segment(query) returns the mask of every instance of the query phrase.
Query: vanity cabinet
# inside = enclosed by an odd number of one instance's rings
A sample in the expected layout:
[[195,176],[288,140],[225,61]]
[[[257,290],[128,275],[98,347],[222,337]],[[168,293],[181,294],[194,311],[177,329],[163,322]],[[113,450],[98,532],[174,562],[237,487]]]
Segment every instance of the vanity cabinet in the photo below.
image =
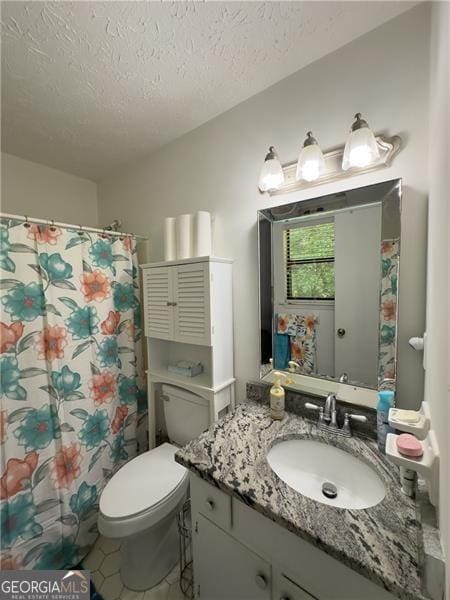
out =
[[215,525],[202,515],[198,515],[195,524],[195,567],[196,597],[211,600],[292,600],[317,600],[293,580],[285,576],[281,571],[257,554]]
[[193,541],[194,577],[195,598],[203,600],[363,600],[394,600],[394,596],[305,540],[193,474],[190,475]]
[[317,600],[298,584],[274,567],[266,560],[245,546],[201,514],[197,515],[195,522],[194,542],[196,597],[211,600],[269,600],[273,599],[282,600]]

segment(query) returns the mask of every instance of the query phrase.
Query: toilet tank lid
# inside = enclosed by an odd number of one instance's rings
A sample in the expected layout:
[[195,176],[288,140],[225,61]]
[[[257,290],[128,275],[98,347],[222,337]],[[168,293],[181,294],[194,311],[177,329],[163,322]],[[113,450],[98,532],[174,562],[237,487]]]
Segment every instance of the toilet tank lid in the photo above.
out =
[[162,391],[163,395],[176,398],[177,397],[184,400],[205,406],[208,406],[209,402],[197,394],[194,393],[182,388],[168,384],[162,384]]
[[174,455],[179,448],[165,442],[153,450],[143,453],[124,465],[110,480],[103,491],[100,498],[100,510],[105,517],[113,519],[126,518],[156,507],[175,491],[187,475],[187,470],[174,461]]

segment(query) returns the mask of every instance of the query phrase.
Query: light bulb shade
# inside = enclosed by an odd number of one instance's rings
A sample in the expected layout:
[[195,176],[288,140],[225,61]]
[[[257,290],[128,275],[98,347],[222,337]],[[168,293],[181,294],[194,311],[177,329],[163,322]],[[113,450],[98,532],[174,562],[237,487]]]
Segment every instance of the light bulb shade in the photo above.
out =
[[325,163],[322,151],[316,142],[313,144],[304,146],[300,153],[297,165],[296,176],[296,180],[304,180],[310,182],[318,179],[325,169]]
[[343,171],[353,167],[360,168],[365,167],[375,162],[380,156],[379,151],[375,137],[371,129],[366,125],[358,128],[352,128],[345,146],[342,165]]
[[266,157],[261,170],[259,181],[259,189],[263,192],[279,189],[279,188],[284,182],[284,175],[282,167],[274,148],[270,146],[269,152]]

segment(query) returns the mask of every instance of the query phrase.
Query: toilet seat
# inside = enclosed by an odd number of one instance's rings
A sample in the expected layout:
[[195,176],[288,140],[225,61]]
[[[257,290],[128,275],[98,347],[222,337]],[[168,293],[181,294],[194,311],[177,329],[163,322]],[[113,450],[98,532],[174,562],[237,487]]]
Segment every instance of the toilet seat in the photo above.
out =
[[186,495],[188,484],[188,473],[186,469],[174,461],[174,454],[179,449],[170,444],[166,443],[140,455],[124,465],[110,480],[101,494],[98,526],[100,533],[108,537],[125,537],[144,530],[161,521],[173,512],[183,500]]

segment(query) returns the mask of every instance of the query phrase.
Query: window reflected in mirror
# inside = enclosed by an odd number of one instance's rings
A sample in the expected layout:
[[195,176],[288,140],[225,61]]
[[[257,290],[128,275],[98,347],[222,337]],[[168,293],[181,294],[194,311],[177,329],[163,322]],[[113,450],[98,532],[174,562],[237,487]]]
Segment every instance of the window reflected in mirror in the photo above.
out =
[[346,192],[259,211],[260,300],[261,334],[261,376],[274,369],[376,389],[384,378],[396,379],[396,350],[398,271],[400,244],[400,181],[396,180]]
[[284,267],[286,288],[287,292],[286,296],[287,300],[311,300],[334,299],[335,291],[335,274],[334,270],[335,250],[335,225],[332,221],[313,224],[303,224],[286,228],[284,232],[285,263]]

